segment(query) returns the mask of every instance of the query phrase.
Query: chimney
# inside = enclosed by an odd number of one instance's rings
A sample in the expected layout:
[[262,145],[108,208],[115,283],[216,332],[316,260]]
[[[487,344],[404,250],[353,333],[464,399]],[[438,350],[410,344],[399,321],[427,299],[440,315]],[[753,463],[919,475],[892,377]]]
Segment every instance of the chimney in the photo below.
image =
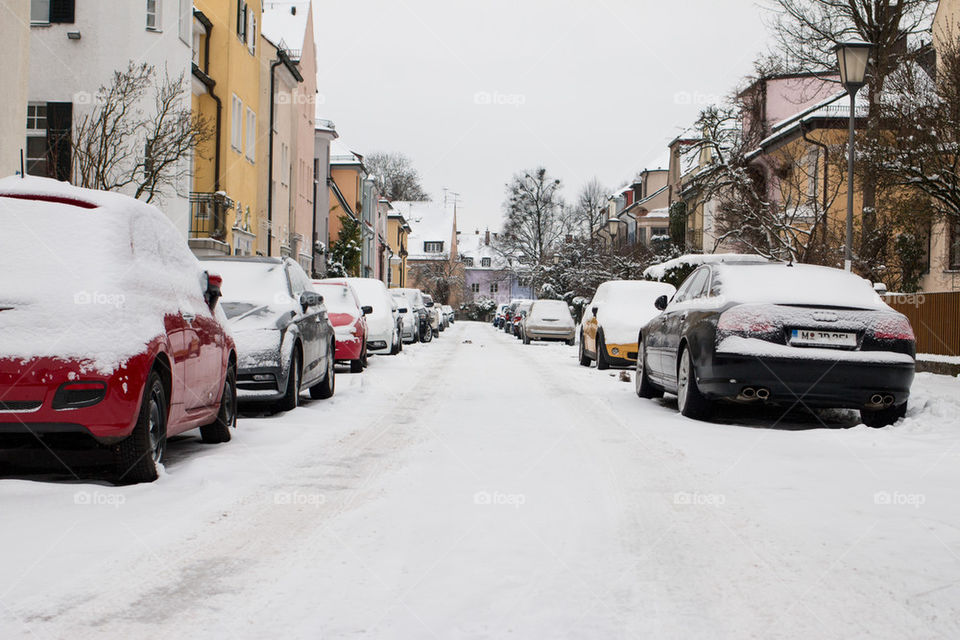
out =
[[486,246],[489,246],[490,242],[490,233],[488,228],[485,232],[485,238],[484,242]]

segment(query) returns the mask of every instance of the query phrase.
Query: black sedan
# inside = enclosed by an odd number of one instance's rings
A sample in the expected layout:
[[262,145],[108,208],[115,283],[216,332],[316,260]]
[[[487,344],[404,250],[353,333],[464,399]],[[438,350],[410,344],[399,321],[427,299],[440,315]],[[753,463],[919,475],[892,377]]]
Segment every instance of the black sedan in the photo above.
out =
[[230,280],[224,282],[221,305],[236,343],[238,355],[238,397],[240,401],[270,402],[280,411],[292,410],[298,405],[300,392],[307,388],[313,398],[330,398],[335,392],[335,336],[321,295],[315,292],[301,265],[288,258],[245,257],[208,260],[219,274],[229,274]]
[[635,390],[640,397],[649,398],[675,392],[682,415],[695,418],[710,418],[715,400],[726,400],[747,403],[771,403],[789,407],[859,409],[863,423],[875,427],[890,425],[905,415],[909,393],[915,372],[915,336],[907,318],[888,307],[865,279],[840,270],[823,267],[766,262],[755,264],[706,264],[694,271],[670,300],[664,295],[655,304],[662,312],[640,331]]

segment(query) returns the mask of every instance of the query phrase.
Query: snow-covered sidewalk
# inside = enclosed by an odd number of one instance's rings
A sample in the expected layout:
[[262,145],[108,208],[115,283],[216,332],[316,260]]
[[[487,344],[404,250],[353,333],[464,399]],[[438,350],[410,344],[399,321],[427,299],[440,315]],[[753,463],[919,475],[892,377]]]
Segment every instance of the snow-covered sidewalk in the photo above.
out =
[[0,480],[3,519],[0,584],[0,637],[411,638],[497,637],[538,638],[741,638],[958,637],[960,626],[960,380],[926,374],[918,375],[908,419],[891,429],[846,428],[849,415],[831,415],[826,428],[812,418],[768,416],[728,412],[716,423],[697,423],[678,416],[674,400],[643,401],[618,376],[577,366],[576,349],[559,344],[526,346],[485,324],[457,323],[432,345],[415,345],[394,358],[374,358],[364,375],[340,375],[335,399],[315,402],[285,416],[242,419],[233,443],[209,448],[190,438],[171,444],[167,474],[154,485],[122,488],[41,478]]

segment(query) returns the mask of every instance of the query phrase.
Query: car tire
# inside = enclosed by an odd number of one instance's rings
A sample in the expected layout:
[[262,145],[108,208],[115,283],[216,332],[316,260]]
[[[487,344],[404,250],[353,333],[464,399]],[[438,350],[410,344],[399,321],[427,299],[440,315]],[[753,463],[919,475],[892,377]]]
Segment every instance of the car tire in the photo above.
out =
[[663,390],[654,386],[647,374],[647,369],[645,361],[645,349],[641,340],[638,345],[638,351],[635,375],[635,389],[638,397],[646,399],[661,398],[664,394]]
[[590,367],[591,363],[591,359],[587,355],[585,351],[583,335],[581,332],[579,343],[579,365],[586,367]]
[[603,334],[598,332],[596,343],[597,367],[598,370],[608,370],[611,366],[606,358],[605,340],[604,342]]
[[226,373],[220,406],[216,419],[212,423],[200,427],[201,438],[204,443],[213,444],[229,442],[231,438],[231,428],[236,426],[237,414],[236,370],[230,365]]
[[334,396],[336,375],[335,368],[335,355],[334,357],[335,346],[331,344],[328,360],[327,372],[322,381],[309,389],[310,396],[314,399],[328,399]]
[[905,402],[900,405],[890,407],[886,409],[876,410],[860,410],[861,421],[866,425],[873,428],[881,428],[892,425],[906,416],[908,402]]
[[696,368],[689,349],[684,348],[681,352],[677,378],[678,386],[678,406],[682,415],[689,418],[701,420],[709,417],[712,413],[712,402],[704,396],[700,390],[696,378]]
[[159,373],[154,370],[148,376],[138,418],[132,433],[115,447],[115,483],[122,485],[153,482],[158,478],[157,466],[162,460],[166,447],[166,424],[168,416],[168,407],[165,390]]
[[521,330],[521,337],[524,345],[530,345],[531,341],[529,337],[526,333],[526,332]]
[[299,399],[301,376],[301,359],[299,349],[295,349],[291,358],[290,369],[288,375],[286,390],[284,395],[277,405],[279,410],[285,412],[295,409],[299,404]]
[[364,367],[362,359],[350,360],[350,373],[362,373]]

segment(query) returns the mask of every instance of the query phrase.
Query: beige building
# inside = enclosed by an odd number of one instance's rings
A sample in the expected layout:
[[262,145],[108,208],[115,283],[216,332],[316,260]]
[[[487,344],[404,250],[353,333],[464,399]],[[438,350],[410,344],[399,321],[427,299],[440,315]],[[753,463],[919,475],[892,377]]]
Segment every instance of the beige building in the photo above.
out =
[[0,178],[21,171],[20,152],[24,149],[27,117],[30,39],[30,0],[4,0],[0,5],[0,39],[6,51],[17,52],[14,56],[6,57],[0,67],[0,86],[4,87],[0,99],[0,148],[3,152],[3,156],[0,160]]

